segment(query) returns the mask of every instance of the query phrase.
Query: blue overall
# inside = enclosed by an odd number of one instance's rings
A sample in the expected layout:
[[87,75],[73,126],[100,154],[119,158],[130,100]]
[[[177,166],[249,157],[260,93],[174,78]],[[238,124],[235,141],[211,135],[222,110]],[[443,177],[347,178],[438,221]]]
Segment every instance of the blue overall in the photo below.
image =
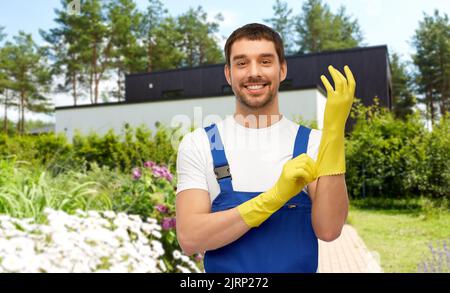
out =
[[[309,196],[302,190],[258,227],[251,229],[237,240],[225,246],[214,250],[206,251],[204,259],[205,272],[210,273],[299,273],[303,272],[316,273],[318,264],[318,241],[312,227],[311,218],[311,202]],[[250,192],[234,191],[232,185],[232,179],[224,149],[217,126],[213,124],[205,128],[210,143],[215,172],[220,186],[220,194],[213,200],[211,211],[216,212],[231,209],[249,200],[263,192]],[[293,158],[307,151],[308,141],[311,130],[307,127],[299,126],[293,151]]]

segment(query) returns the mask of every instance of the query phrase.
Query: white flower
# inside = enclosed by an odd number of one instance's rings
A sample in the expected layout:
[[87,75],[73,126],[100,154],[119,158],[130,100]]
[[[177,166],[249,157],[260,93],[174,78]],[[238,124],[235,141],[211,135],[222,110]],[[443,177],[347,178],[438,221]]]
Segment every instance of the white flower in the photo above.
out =
[[158,231],[155,230],[151,232],[151,236],[152,235],[157,238],[161,238],[162,236],[162,234]]
[[180,251],[176,250],[174,250],[173,253],[174,260],[175,258],[176,260],[180,258],[181,256],[181,255]]
[[21,259],[16,255],[12,254],[8,254],[10,255],[5,256],[1,264],[6,271],[11,272],[18,272],[26,266],[26,262],[25,264],[22,259]]
[[[0,215],[0,272],[27,272],[31,273],[42,272],[77,272],[81,273],[90,272],[161,272],[168,271],[162,259],[165,253],[164,248],[161,242],[152,238],[161,238],[161,227],[155,220],[150,218],[143,222],[139,216],[129,216],[124,213],[115,214],[111,211],[102,212],[77,210],[75,215],[69,215],[62,211],[55,211],[46,207],[45,212],[48,224],[35,224],[33,219],[15,219],[8,216]],[[193,271],[197,271],[192,262],[186,262]],[[178,270],[187,272],[188,268],[181,266]],[[173,255],[181,258],[181,254],[178,250]],[[117,226],[113,229],[110,223],[112,222]]]
[[159,260],[159,261],[158,263],[160,267],[163,272],[167,271],[167,268],[163,261],[164,260]]
[[88,211],[87,213],[89,217],[94,218],[100,218],[100,216],[99,212],[95,211]]
[[116,217],[116,215],[114,211],[104,211],[103,214],[104,217],[108,219],[112,219]]
[[175,267],[183,273],[191,273],[188,269],[180,265],[178,265]]

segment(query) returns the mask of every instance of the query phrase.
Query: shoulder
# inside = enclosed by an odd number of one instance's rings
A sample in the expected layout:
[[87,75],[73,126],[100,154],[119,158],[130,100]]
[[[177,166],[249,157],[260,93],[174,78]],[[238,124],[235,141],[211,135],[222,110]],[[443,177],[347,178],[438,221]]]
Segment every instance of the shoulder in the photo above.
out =
[[[306,127],[312,130],[311,131],[309,137],[309,143],[313,143],[314,145],[317,141],[317,144],[320,143],[321,136],[323,131],[305,126],[303,127]],[[286,118],[285,121],[285,123],[286,127],[296,134],[299,129],[300,125],[297,123],[291,120]]]
[[194,130],[194,131],[186,133],[181,140],[178,147],[178,152],[188,151],[199,150],[203,149],[205,144],[205,140],[207,143],[207,136],[203,128],[198,128]]

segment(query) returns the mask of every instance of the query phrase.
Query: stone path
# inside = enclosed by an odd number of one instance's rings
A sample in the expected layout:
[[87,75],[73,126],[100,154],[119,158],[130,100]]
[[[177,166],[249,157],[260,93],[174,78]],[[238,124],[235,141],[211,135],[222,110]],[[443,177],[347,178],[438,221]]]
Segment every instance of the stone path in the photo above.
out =
[[319,273],[379,273],[383,272],[380,266],[380,259],[379,254],[373,251],[369,251],[355,229],[349,225],[345,225],[339,238],[331,242],[326,242],[319,240]]

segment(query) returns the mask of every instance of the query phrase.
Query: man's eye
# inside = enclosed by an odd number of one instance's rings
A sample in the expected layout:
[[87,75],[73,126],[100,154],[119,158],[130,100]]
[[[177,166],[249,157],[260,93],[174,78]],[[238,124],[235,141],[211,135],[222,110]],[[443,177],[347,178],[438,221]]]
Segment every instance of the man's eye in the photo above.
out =
[[269,64],[272,62],[269,60],[263,60],[262,63],[265,64]]
[[240,66],[245,65],[245,62],[241,61],[242,62],[238,62],[237,65]]

